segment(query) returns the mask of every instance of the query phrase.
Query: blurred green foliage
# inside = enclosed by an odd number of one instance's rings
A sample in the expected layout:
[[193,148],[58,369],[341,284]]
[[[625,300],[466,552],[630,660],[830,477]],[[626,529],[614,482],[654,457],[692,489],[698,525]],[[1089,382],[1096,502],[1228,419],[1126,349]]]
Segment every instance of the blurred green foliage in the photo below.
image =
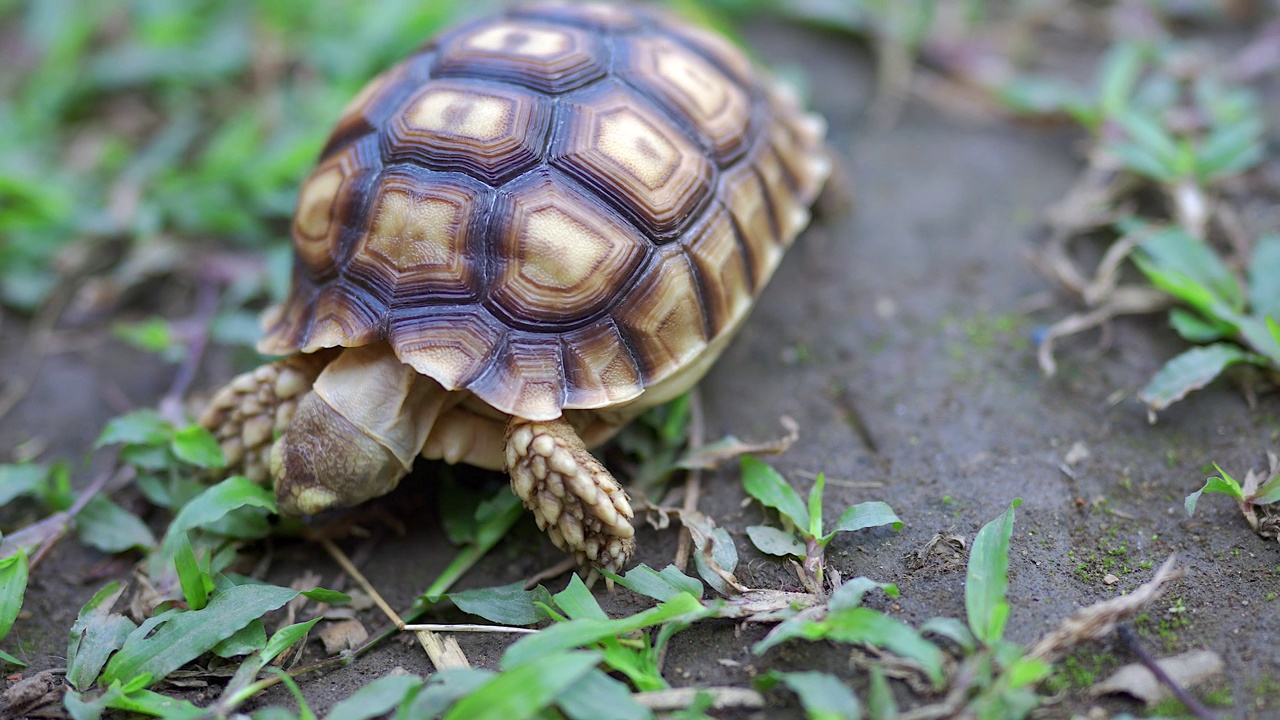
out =
[[112,4],[90,0],[0,1],[0,7],[0,209],[0,302],[25,311],[37,307],[53,288],[57,255],[77,240],[117,239],[136,245],[164,236],[197,242],[212,238],[254,248],[282,243],[298,183],[310,167],[340,109],[373,74],[395,62],[456,16],[492,8],[494,0],[463,3],[383,0],[375,13],[362,4],[331,0],[134,0]]

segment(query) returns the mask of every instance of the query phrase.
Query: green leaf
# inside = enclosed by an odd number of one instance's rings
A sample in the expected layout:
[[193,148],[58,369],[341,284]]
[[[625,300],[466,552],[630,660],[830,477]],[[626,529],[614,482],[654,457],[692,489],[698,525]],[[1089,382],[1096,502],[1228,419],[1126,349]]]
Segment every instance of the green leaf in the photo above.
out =
[[900,595],[897,586],[891,583],[880,583],[865,577],[857,577],[845,582],[831,594],[827,602],[828,611],[835,612],[848,608],[860,606],[863,598],[867,592],[877,588],[883,591],[890,597],[896,598]]
[[344,593],[320,587],[317,587],[312,589],[300,592],[300,594],[315,602],[333,605],[342,605],[350,602],[352,597]]
[[119,649],[136,626],[132,621],[122,615],[109,612],[124,590],[120,582],[112,582],[98,592],[84,605],[71,629],[67,655],[67,681],[76,690],[86,690],[91,686],[112,653]]
[[167,362],[177,362],[185,356],[186,348],[174,332],[170,323],[162,317],[154,316],[138,322],[114,322],[111,327],[113,335],[123,341],[140,349],[158,354]]
[[1192,391],[1202,388],[1210,383],[1228,367],[1243,362],[1265,364],[1265,360],[1234,345],[1225,343],[1192,348],[1175,357],[1165,364],[1139,393],[1138,398],[1147,404],[1152,411],[1159,411],[1180,400]]
[[837,522],[835,528],[831,534],[822,539],[823,544],[828,543],[835,534],[841,532],[851,532],[866,528],[891,525],[895,531],[901,530],[903,523],[889,505],[883,502],[874,501],[857,504],[846,509]]
[[176,431],[171,444],[171,448],[175,455],[184,461],[202,468],[217,469],[226,467],[226,462],[218,442],[209,431],[202,427],[194,424]]
[[119,553],[134,548],[149,549],[155,546],[156,540],[149,527],[140,519],[104,496],[98,495],[89,501],[76,516],[74,521],[78,537],[86,544],[108,553]]
[[808,505],[809,524],[806,531],[810,537],[819,538],[823,536],[822,502],[825,485],[825,477],[824,473],[819,473],[809,494]]
[[785,557],[789,556],[802,557],[806,556],[806,545],[792,534],[769,526],[747,526],[746,531],[749,538],[758,550],[767,554]]
[[309,707],[301,690],[294,679],[281,669],[276,667],[269,667],[268,671],[279,677],[281,681],[288,689],[293,697],[299,708],[298,713],[299,720],[315,720],[315,716]]
[[1005,676],[1010,688],[1015,689],[1037,683],[1047,677],[1053,670],[1053,666],[1039,660],[1024,657],[1006,665]]
[[1274,335],[1275,328],[1271,327],[1268,322],[1269,318],[1260,318],[1252,316],[1246,316],[1238,319],[1239,332],[1245,346],[1258,352],[1262,356],[1253,356],[1250,361],[1263,366],[1269,364],[1274,369],[1280,369],[1280,341]]
[[274,633],[260,653],[265,663],[271,661],[304,637],[321,618],[317,618],[312,620],[294,624],[281,628]]
[[207,604],[207,585],[212,584],[209,576],[203,571],[199,567],[187,535],[183,533],[178,536],[175,549],[174,558],[180,585],[188,606],[191,610],[202,610]]
[[[1267,234],[1258,238],[1254,245],[1248,270],[1249,280],[1249,296],[1250,306],[1254,315],[1280,319],[1280,235]],[[1280,343],[1280,335],[1275,338]]]
[[853,691],[834,675],[815,671],[801,672],[786,672],[770,671],[765,678],[782,682],[798,696],[809,720],[861,720],[862,716],[861,704]]
[[970,628],[976,638],[985,645],[992,645],[1001,639],[1010,608],[1006,596],[1008,584],[1009,547],[1014,520],[1015,510],[1022,502],[1016,498],[1002,516],[984,525],[975,538],[971,549],[965,584],[965,604]]
[[448,597],[462,611],[499,624],[518,626],[532,625],[548,618],[544,606],[550,606],[552,599],[546,588],[540,585],[532,590],[524,590],[522,580],[509,585],[449,593]]
[[265,614],[279,608],[298,595],[298,591],[267,585],[238,585],[214,594],[205,609],[163,615],[164,620],[153,633],[143,631],[152,629],[146,623],[133,633],[107,665],[100,682],[124,681],[144,675],[149,676],[148,685],[159,681]]
[[0,506],[4,506],[16,498],[30,495],[41,496],[50,472],[50,468],[42,464],[26,462],[25,463],[0,465]]
[[407,707],[402,708],[395,716],[395,720],[420,720],[424,718],[437,718],[460,699],[474,693],[498,674],[490,670],[468,668],[464,669],[456,668],[443,670],[431,675],[426,684]]
[[852,643],[866,642],[889,650],[903,657],[917,662],[935,685],[940,686],[944,681],[942,653],[937,647],[922,638],[914,629],[902,622],[869,608],[856,607],[830,614],[824,623],[828,626],[825,638],[839,642]]
[[28,558],[24,549],[20,548],[13,554],[0,560],[0,640],[7,636],[17,618],[22,606],[28,579]]
[[[1153,159],[1160,169],[1152,178],[1159,180],[1175,180],[1189,170],[1185,165],[1182,153],[1176,141],[1157,118],[1131,108],[1125,108],[1114,117],[1132,140]],[[1142,173],[1142,168],[1132,168]]]
[[638,702],[624,683],[611,677],[598,669],[592,669],[556,697],[556,705],[571,720],[599,720],[602,716],[603,709],[607,708],[607,716],[612,720],[652,720],[655,716],[648,708]]
[[604,639],[631,632],[676,619],[686,621],[712,615],[715,611],[705,608],[697,598],[687,594],[680,594],[650,609],[627,617],[614,620],[585,619],[562,622],[523,638],[509,647],[503,655],[501,666],[506,669],[564,650],[591,645]]
[[1175,307],[1170,310],[1169,316],[1170,324],[1181,337],[1190,342],[1200,344],[1209,343],[1229,337],[1234,334],[1234,328],[1231,324],[1210,320],[1179,307]]
[[555,653],[508,668],[462,699],[444,716],[444,720],[527,720],[552,704],[557,696],[577,682],[598,664],[603,656],[598,652],[575,651]]
[[976,639],[966,624],[956,618],[942,617],[935,617],[925,622],[920,629],[921,634],[931,633],[951,640],[964,650],[966,654],[971,654],[975,651],[977,644]]
[[1275,475],[1258,488],[1248,501],[1258,505],[1269,504],[1280,502],[1280,475]]
[[70,485],[70,472],[68,464],[64,462],[49,464],[25,463],[0,465],[0,507],[16,498],[29,495],[34,496],[44,507],[57,511],[66,510],[74,504],[74,499]]
[[1136,142],[1113,142],[1105,146],[1106,150],[1118,160],[1127,169],[1157,182],[1168,183],[1175,183],[1179,179],[1176,167],[1164,164],[1159,157],[1149,149]]
[[264,647],[267,641],[265,627],[260,619],[255,619],[235,633],[212,647],[210,651],[220,657],[227,659],[248,655],[258,651]]
[[552,596],[555,602],[570,620],[586,619],[597,620],[609,620],[608,616],[599,605],[585,584],[577,574],[573,574],[564,590]]
[[109,709],[121,710],[134,715],[140,714],[163,718],[167,720],[195,720],[206,716],[206,711],[185,700],[178,699],[126,684],[124,685],[117,681],[110,686],[105,694],[90,702],[85,702],[78,693],[68,693],[65,703],[68,710],[75,720],[86,720],[99,718],[104,710]]
[[156,411],[151,409],[142,409],[114,418],[107,423],[95,444],[95,448],[120,443],[142,445],[156,445],[168,443],[174,434],[174,427]]
[[1112,46],[1104,56],[1098,75],[1097,95],[1102,112],[1108,117],[1115,117],[1127,109],[1135,87],[1145,64],[1145,49],[1135,42],[1121,42]]
[[1073,114],[1090,112],[1089,100],[1081,89],[1059,78],[1047,76],[1022,75],[1015,77],[997,89],[997,94],[1001,103],[1019,113],[1037,115],[1064,112]]
[[[1135,262],[1156,286],[1179,297],[1208,315],[1216,315],[1220,320],[1231,321],[1230,313],[1242,311],[1244,304],[1244,297],[1236,278],[1215,251],[1180,227],[1173,226],[1150,232],[1145,226],[1137,229],[1138,233],[1151,232],[1143,241],[1134,256]],[[1217,308],[1215,301],[1227,307]]]
[[872,665],[869,670],[869,685],[867,706],[870,716],[873,720],[894,720],[898,718],[899,712],[896,701],[884,670],[880,665]]
[[625,576],[618,576],[606,571],[606,575],[622,586],[635,592],[652,598],[661,602],[683,593],[688,594],[700,599],[703,592],[703,584],[696,579],[686,575],[673,565],[668,566],[658,573],[643,563],[627,572]]
[[777,510],[791,521],[798,528],[808,528],[810,523],[807,508],[796,492],[777,471],[768,465],[750,456],[743,456],[741,463],[743,484],[747,493],[762,504]]
[[1264,128],[1261,119],[1255,116],[1215,127],[1204,139],[1196,151],[1197,173],[1203,181],[1211,181],[1243,172],[1261,161],[1266,154],[1262,139]]
[[273,634],[262,649],[252,654],[242,662],[227,685],[219,702],[219,707],[235,707],[248,698],[246,690],[257,677],[262,668],[304,637],[321,618],[316,618],[309,621],[286,626]]
[[153,575],[161,574],[155,563],[164,563],[164,558],[173,558],[176,551],[179,536],[195,528],[206,528],[220,521],[234,510],[245,506],[263,508],[271,512],[275,511],[274,499],[271,490],[253,483],[242,476],[234,476],[207,489],[182,507],[170,525],[161,546],[161,552],[152,556]]
[[1238,502],[1246,502],[1242,488],[1238,482],[1214,463],[1215,467],[1222,477],[1211,477],[1206,480],[1206,484],[1199,490],[1187,496],[1184,501],[1184,508],[1189,516],[1193,516],[1198,500],[1203,493],[1217,493],[1229,495]]
[[402,674],[381,677],[366,685],[335,705],[325,717],[325,720],[368,720],[382,715],[395,709],[408,699],[422,687],[424,681],[416,675]]

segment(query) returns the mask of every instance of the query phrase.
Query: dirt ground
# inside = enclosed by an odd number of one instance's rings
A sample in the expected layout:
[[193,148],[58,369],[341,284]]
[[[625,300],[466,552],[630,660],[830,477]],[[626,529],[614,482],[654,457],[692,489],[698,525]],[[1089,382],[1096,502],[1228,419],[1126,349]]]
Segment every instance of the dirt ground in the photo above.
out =
[[[804,67],[856,196],[852,215],[822,217],[789,255],[740,336],[700,387],[709,439],[729,433],[754,440],[777,436],[783,414],[800,424],[800,441],[772,463],[805,491],[818,471],[835,480],[827,492],[829,516],[853,501],[887,500],[905,522],[905,528],[841,535],[827,555],[840,574],[897,583],[903,596],[878,605],[915,626],[935,616],[963,617],[963,564],[908,562],[939,531],[971,539],[980,527],[1021,497],[1012,543],[1010,637],[1029,643],[1083,605],[1131,591],[1173,552],[1188,574],[1138,625],[1146,643],[1158,655],[1205,647],[1223,654],[1227,673],[1215,688],[1232,703],[1228,717],[1280,718],[1280,605],[1266,598],[1280,592],[1280,546],[1255,537],[1226,498],[1206,496],[1195,519],[1182,512],[1183,497],[1203,484],[1206,464],[1216,461],[1238,477],[1263,465],[1280,432],[1280,406],[1272,395],[1250,410],[1238,390],[1223,382],[1176,405],[1151,426],[1133,394],[1181,344],[1160,318],[1120,321],[1105,349],[1091,336],[1062,344],[1059,376],[1046,380],[1035,364],[1032,332],[1071,310],[1060,296],[1026,314],[1051,288],[1026,259],[1038,242],[1042,209],[1063,194],[1078,168],[1071,134],[1005,123],[959,121],[914,101],[891,129],[874,129],[865,118],[873,87],[870,59],[846,38],[783,27],[757,27],[747,34],[767,60]],[[36,437],[48,445],[46,457],[80,459],[106,420],[130,406],[153,404],[169,385],[168,367],[110,340],[107,332],[78,329],[77,342],[48,356],[32,392],[0,425],[0,454]],[[747,685],[768,668],[821,669],[852,677],[847,646],[788,644],[757,658],[748,649],[766,630],[716,620],[677,634],[665,663],[674,685]],[[405,608],[452,558],[426,484],[436,468],[426,465],[384,506],[406,525],[403,537],[387,529],[371,541],[344,542],[392,605]],[[80,606],[110,577],[127,578],[129,567],[65,541],[32,578],[25,606],[32,616],[19,621],[8,644],[36,670],[64,665],[67,632]],[[776,561],[754,553],[742,530],[762,520],[758,506],[744,504],[736,469],[706,476],[700,508],[736,535],[742,582],[764,588],[797,583]],[[301,682],[312,708],[321,712],[365,683],[398,667],[423,675],[432,671],[421,649],[408,640],[390,642],[348,667]],[[461,583],[463,588],[506,584],[530,575],[558,558],[526,522]],[[1099,704],[1110,713],[1142,709],[1130,699],[1086,699],[1078,686],[1134,658],[1118,643],[1103,642],[1075,655],[1072,694],[1048,714],[1065,718]],[[273,579],[286,582],[308,568],[329,582],[339,571],[318,547],[280,540],[273,544]],[[636,560],[660,568],[674,557],[675,532],[643,529]],[[6,314],[0,327],[0,367],[10,367],[23,348],[25,322]],[[506,641],[489,636],[463,636],[460,643],[474,665],[493,665]],[[212,387],[233,372],[227,357],[207,361],[198,385]],[[801,717],[795,699],[778,691],[761,717]],[[626,592],[599,593],[607,610],[632,613],[643,602]],[[1065,455],[1080,442],[1089,456],[1063,471]],[[293,704],[279,687],[265,701]],[[371,610],[363,618],[371,629],[385,622]],[[86,483],[94,467],[76,468],[77,481]],[[477,472],[480,483],[502,480]]]

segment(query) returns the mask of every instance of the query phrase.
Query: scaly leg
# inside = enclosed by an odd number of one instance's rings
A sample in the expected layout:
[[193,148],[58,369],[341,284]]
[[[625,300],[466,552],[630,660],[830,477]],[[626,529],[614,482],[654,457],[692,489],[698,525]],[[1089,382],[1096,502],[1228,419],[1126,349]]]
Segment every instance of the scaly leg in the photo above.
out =
[[579,561],[615,571],[623,567],[634,549],[634,530],[629,521],[634,517],[627,494],[609,472],[586,449],[578,434],[563,417],[549,421],[534,421],[513,417],[508,424],[505,457],[514,492],[533,513],[538,524],[560,549],[574,554]]
[[337,353],[325,350],[312,354],[299,354],[262,366],[237,377],[217,392],[199,418],[199,424],[212,433],[219,443],[228,464],[222,475],[243,474],[252,481],[262,483],[269,480],[268,461],[272,443],[289,425],[297,408],[299,399],[310,390],[316,378]]

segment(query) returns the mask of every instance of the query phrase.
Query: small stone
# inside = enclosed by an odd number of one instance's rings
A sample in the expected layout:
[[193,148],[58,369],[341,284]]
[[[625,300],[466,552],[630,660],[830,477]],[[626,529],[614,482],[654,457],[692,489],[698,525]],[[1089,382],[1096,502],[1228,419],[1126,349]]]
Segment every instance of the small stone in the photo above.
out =
[[1103,580],[1104,584],[1109,585],[1114,585],[1119,582],[1120,579],[1116,575],[1108,573],[1104,576]]
[[344,620],[344,621],[328,624],[320,630],[319,636],[324,646],[326,654],[333,655],[356,648],[368,638],[368,632],[358,620]]

